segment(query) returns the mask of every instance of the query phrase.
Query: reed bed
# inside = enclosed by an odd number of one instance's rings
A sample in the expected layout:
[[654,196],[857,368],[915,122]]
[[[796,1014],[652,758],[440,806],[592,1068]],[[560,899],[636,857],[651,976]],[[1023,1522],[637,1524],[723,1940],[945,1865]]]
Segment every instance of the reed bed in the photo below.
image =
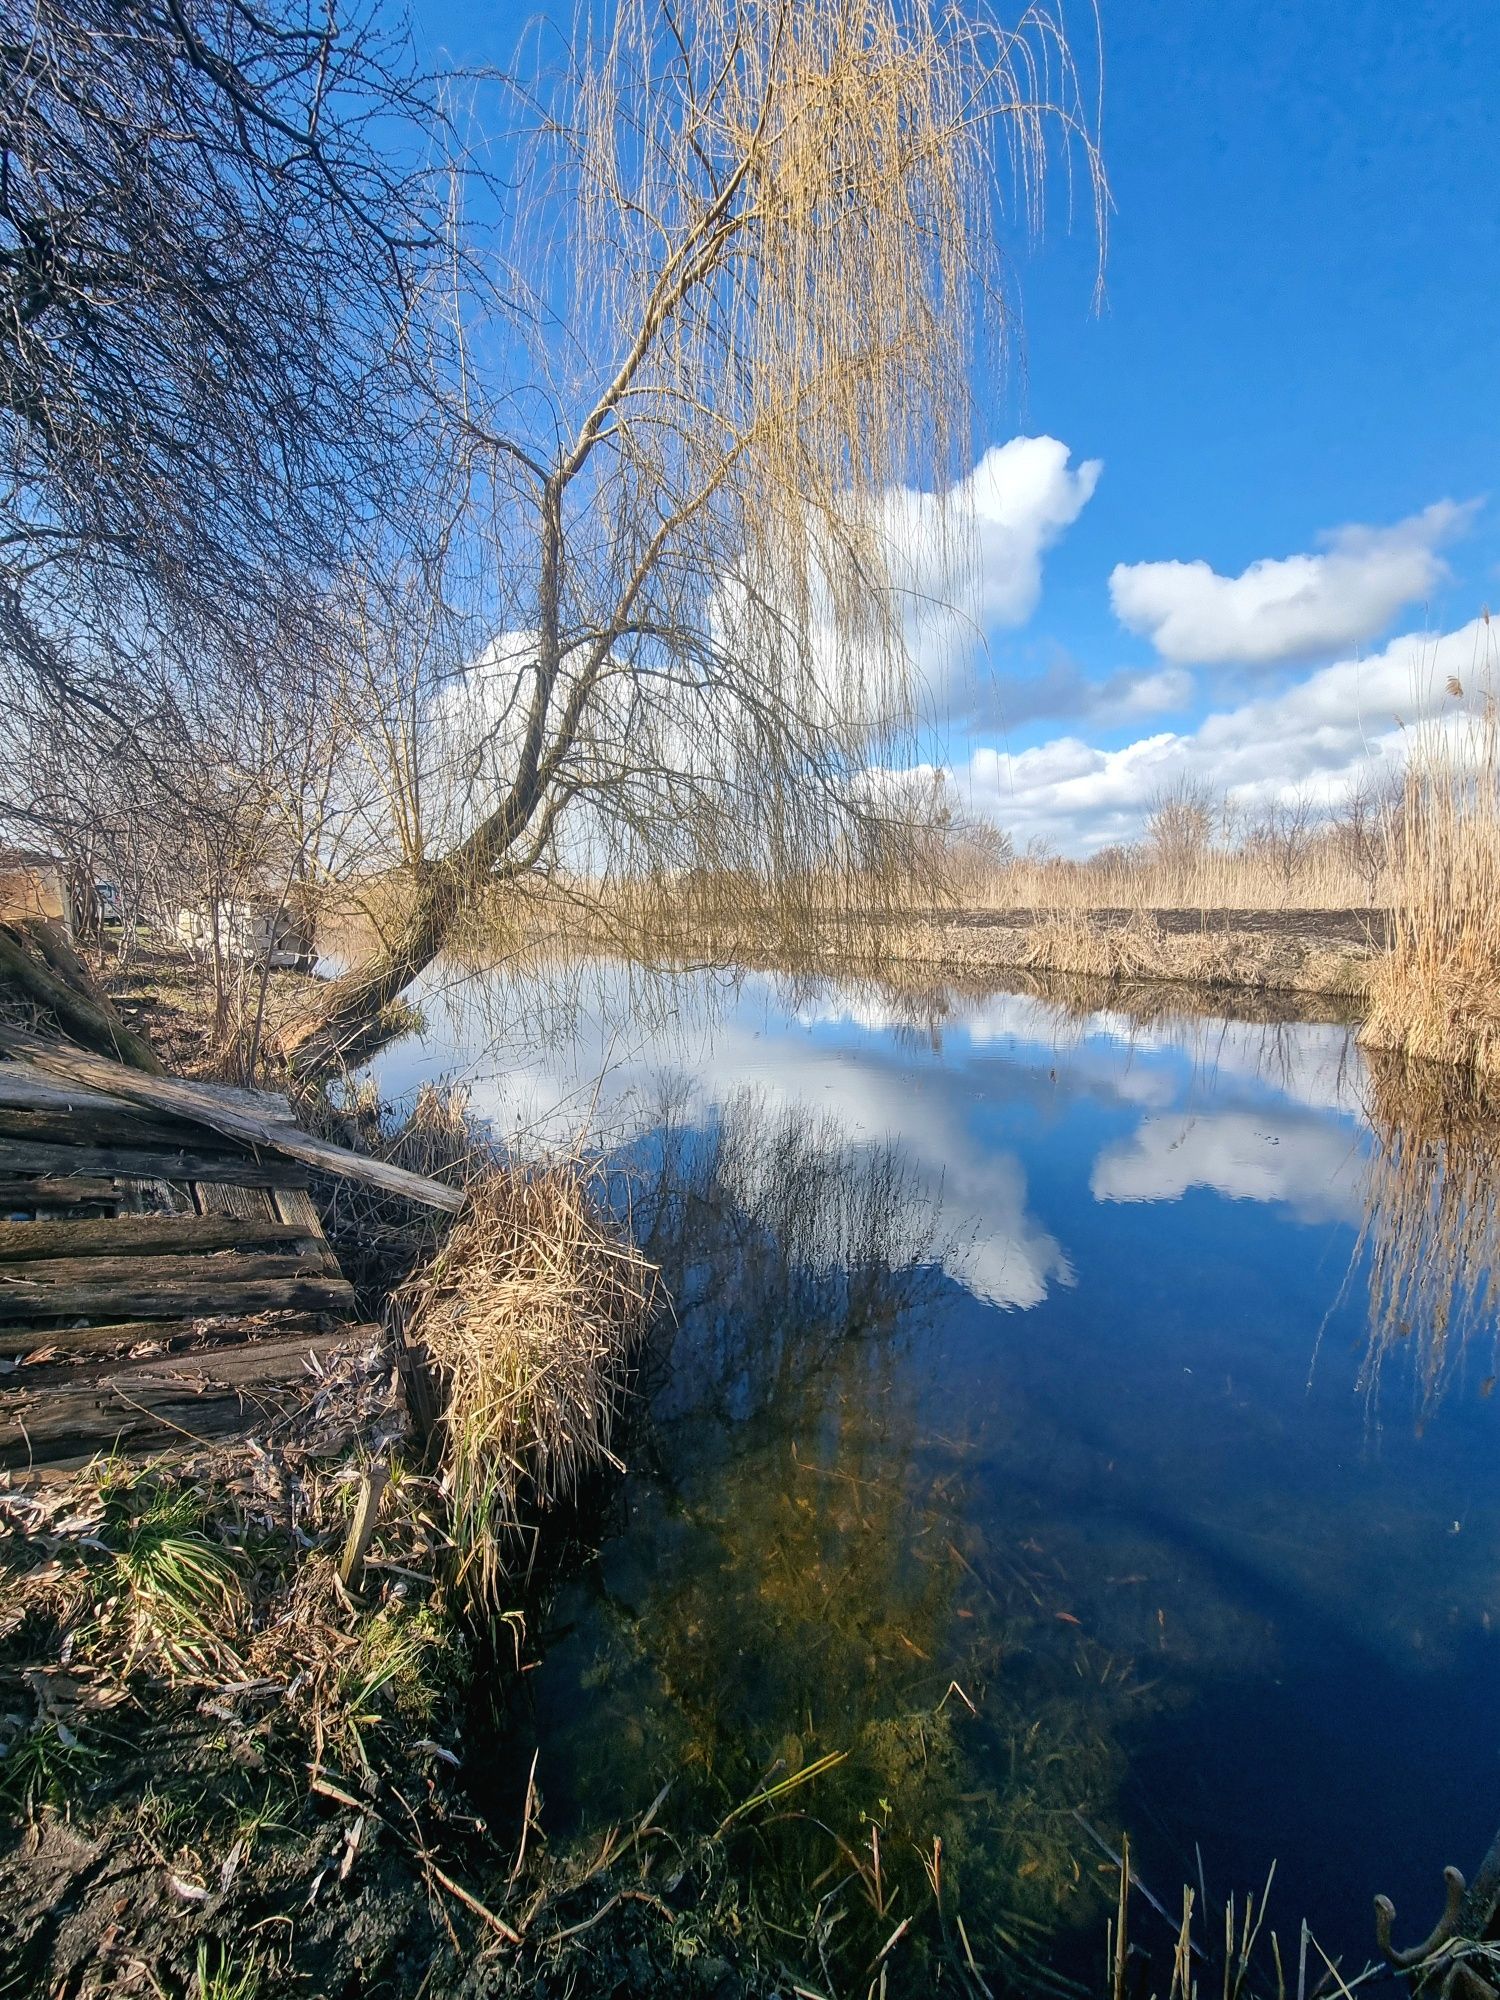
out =
[[1192,910],[1215,911],[1337,910],[1379,907],[1389,893],[1389,875],[1383,859],[1370,867],[1351,857],[1345,837],[1332,824],[1309,839],[1305,851],[1284,857],[1252,846],[1205,845],[1201,850],[1180,856],[1158,857],[1145,843],[1111,847],[1087,859],[1021,856],[986,869],[960,871],[960,901],[968,908],[1002,910]]
[[1491,660],[1472,699],[1456,680],[1448,685],[1455,707],[1415,732],[1393,845],[1392,944],[1374,979],[1363,1040],[1371,1047],[1447,1064],[1489,1084],[1500,1080],[1500,715]]
[[1253,913],[1201,913],[1202,923],[1165,922],[1166,911],[1053,907],[998,914],[989,922],[968,913],[886,913],[861,920],[843,919],[789,933],[770,931],[748,916],[695,934],[697,953],[702,962],[763,966],[798,974],[860,974],[890,979],[918,971],[930,978],[1011,984],[1018,976],[1045,973],[1116,983],[1177,982],[1199,987],[1360,997],[1365,993],[1378,946],[1379,923],[1352,936],[1330,922],[1325,933],[1314,920],[1255,923]]
[[480,1607],[494,1608],[527,1511],[571,1500],[589,1471],[617,1462],[611,1444],[631,1352],[650,1319],[658,1291],[655,1267],[611,1228],[589,1166],[570,1158],[533,1168],[499,1164],[472,1184],[467,1209],[430,1265],[401,1289],[397,1301],[407,1340],[426,1356],[442,1382],[441,1457],[451,1533],[458,1552],[458,1579]]
[[1500,1136],[1491,1105],[1479,1100],[1460,1074],[1378,1053],[1370,1059],[1369,1116],[1375,1143],[1365,1182],[1365,1221],[1352,1268],[1358,1269],[1364,1251],[1370,1256],[1368,1342],[1361,1383],[1372,1394],[1379,1389],[1386,1364],[1399,1356],[1410,1363],[1418,1400],[1432,1405],[1464,1365],[1475,1365],[1485,1377],[1495,1374],[1500,1343]]
[[1309,991],[1360,994],[1369,978],[1369,949],[1289,936],[1277,930],[1258,931],[1207,922],[1199,929],[1165,928],[1151,909],[1140,908],[1125,914],[1112,912],[1108,920],[1079,908],[1037,912],[1025,929],[1021,962],[1027,970],[1109,981],[1174,981],[1206,987],[1236,986],[1262,990]]

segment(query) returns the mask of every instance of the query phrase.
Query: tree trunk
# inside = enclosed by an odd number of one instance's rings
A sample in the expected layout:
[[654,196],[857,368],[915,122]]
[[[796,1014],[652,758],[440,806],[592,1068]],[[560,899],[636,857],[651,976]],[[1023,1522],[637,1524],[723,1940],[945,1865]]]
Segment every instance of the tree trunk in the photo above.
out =
[[279,1030],[272,1042],[276,1052],[294,1068],[307,1074],[364,1060],[407,1024],[394,1007],[407,986],[439,955],[464,905],[461,872],[450,859],[421,874],[412,903],[396,934],[363,963],[317,988],[310,1006]]
[[[529,716],[513,779],[504,802],[448,855],[417,867],[414,900],[397,934],[361,966],[324,986],[310,1009],[276,1036],[274,1047],[291,1065],[305,1073],[361,1060],[406,1026],[393,1012],[397,1000],[414,978],[439,955],[460,917],[509,857],[520,870],[534,860],[566,792],[545,803],[552,770],[576,733],[581,713],[579,690],[571,696],[545,760],[543,754],[561,659],[560,610],[565,548],[561,505],[569,474],[558,470],[547,480],[542,506],[539,564],[539,655]],[[515,864],[515,850],[530,829],[532,844],[528,860]]]
[[36,1003],[52,1012],[66,1033],[87,1048],[149,1073],[161,1074],[162,1064],[145,1038],[127,1026],[69,946],[52,927],[38,920],[21,927],[0,924],[0,978],[8,979]]

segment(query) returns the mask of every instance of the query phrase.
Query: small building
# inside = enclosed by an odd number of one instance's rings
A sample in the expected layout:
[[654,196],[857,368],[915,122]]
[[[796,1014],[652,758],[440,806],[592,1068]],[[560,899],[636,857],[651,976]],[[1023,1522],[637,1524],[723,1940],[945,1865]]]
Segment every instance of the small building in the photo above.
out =
[[73,872],[65,861],[53,855],[20,849],[0,849],[0,921],[14,921],[26,918],[44,918],[71,931],[80,927],[81,913],[73,885]]
[[206,956],[213,952],[216,932],[222,957],[254,966],[311,971],[317,959],[312,921],[301,907],[269,893],[179,910],[176,937],[184,949]]

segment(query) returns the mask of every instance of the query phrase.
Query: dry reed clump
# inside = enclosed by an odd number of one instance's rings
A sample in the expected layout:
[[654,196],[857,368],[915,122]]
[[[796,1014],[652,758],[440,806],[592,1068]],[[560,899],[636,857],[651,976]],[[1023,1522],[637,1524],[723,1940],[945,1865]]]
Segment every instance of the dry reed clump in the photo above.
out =
[[1362,1373],[1363,1386],[1374,1393],[1387,1360],[1398,1354],[1409,1357],[1420,1402],[1431,1405],[1478,1347],[1477,1364],[1487,1374],[1494,1372],[1500,1332],[1500,1140],[1491,1105],[1480,1100],[1460,1074],[1396,1057],[1375,1055],[1370,1059],[1369,1117],[1375,1144],[1364,1182],[1365,1218],[1351,1272],[1369,1251],[1369,1342]]
[[1394,882],[1392,945],[1374,980],[1363,1041],[1371,1047],[1456,1065],[1477,1079],[1500,1081],[1500,717],[1491,658],[1481,665],[1482,689],[1472,702],[1455,679],[1448,687],[1456,709],[1422,726],[1414,739],[1403,798],[1392,832]]
[[473,1184],[468,1208],[429,1267],[403,1289],[397,1300],[407,1338],[438,1370],[443,1380],[442,1464],[460,1580],[482,1606],[497,1604],[506,1542],[518,1533],[527,1503],[543,1507],[573,1496],[586,1472],[603,1462],[617,1463],[610,1448],[629,1352],[645,1328],[656,1297],[656,1270],[607,1223],[587,1166],[567,1159],[530,1169],[500,1165]]
[[1199,930],[1165,929],[1149,911],[1134,910],[1123,923],[1102,922],[1082,911],[1060,910],[1036,918],[1024,933],[1022,961],[1024,968],[1106,980],[1180,981],[1205,986],[1238,986],[1269,990],[1361,992],[1368,977],[1368,956],[1360,952],[1275,934],[1206,926]]

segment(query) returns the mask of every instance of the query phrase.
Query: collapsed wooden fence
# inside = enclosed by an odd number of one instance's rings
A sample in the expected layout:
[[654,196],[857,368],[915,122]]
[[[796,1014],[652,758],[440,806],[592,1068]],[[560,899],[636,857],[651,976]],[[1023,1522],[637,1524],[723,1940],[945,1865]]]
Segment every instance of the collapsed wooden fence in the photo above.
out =
[[158,1449],[268,1420],[300,1391],[307,1369],[341,1344],[380,1332],[358,1321],[354,1293],[324,1235],[308,1186],[314,1170],[355,1178],[416,1201],[456,1212],[461,1192],[305,1132],[282,1097],[131,1070],[104,1057],[0,1026],[0,1470],[70,1463],[99,1451]]

